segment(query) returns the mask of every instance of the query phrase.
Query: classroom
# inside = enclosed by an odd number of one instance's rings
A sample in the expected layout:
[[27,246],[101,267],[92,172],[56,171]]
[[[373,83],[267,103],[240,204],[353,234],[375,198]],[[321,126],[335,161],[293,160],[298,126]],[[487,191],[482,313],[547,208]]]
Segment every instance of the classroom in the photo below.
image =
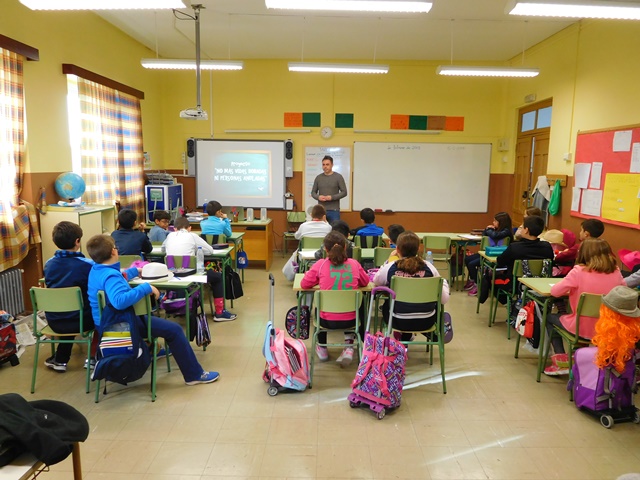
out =
[[[96,403],[81,390],[85,371],[75,362],[63,376],[39,367],[37,393],[29,393],[33,353],[26,351],[18,368],[0,367],[0,393],[17,392],[28,400],[57,399],[73,405],[87,417],[92,432],[81,448],[84,478],[143,479],[286,478],[391,478],[614,479],[623,474],[640,473],[640,436],[634,423],[619,424],[608,430],[573,406],[559,377],[535,381],[536,359],[529,353],[513,359],[514,338],[506,339],[503,309],[493,328],[487,328],[487,304],[476,314],[476,299],[453,289],[447,308],[454,320],[455,338],[447,347],[447,395],[442,394],[437,360],[429,367],[422,352],[412,350],[407,366],[411,387],[405,390],[402,407],[379,422],[370,412],[350,409],[346,400],[356,367],[317,366],[314,388],[299,394],[268,396],[261,376],[264,366],[262,347],[269,302],[269,271],[276,277],[275,321],[278,326],[296,299],[281,271],[288,255],[281,254],[288,211],[269,208],[272,236],[268,238],[269,260],[252,266],[245,271],[244,297],[233,302],[237,321],[211,325],[214,344],[205,351],[193,348],[204,367],[221,372],[219,383],[186,389],[178,373],[158,368],[158,399],[152,403],[143,381]],[[551,126],[540,133],[536,154],[546,166],[539,174],[564,181],[559,214],[548,217],[548,228],[578,231],[585,217],[572,213],[572,189],[579,155],[578,140],[583,132],[638,129],[640,23],[628,20],[580,19],[502,63],[518,67],[523,61],[540,69],[539,76],[527,79],[437,76],[436,67],[450,58],[415,60],[377,59],[391,67],[387,75],[306,74],[287,72],[287,61],[296,58],[245,58],[243,71],[202,71],[202,104],[211,121],[191,121],[180,118],[179,112],[195,104],[196,86],[194,71],[142,69],[139,59],[155,57],[157,53],[96,14],[85,11],[34,11],[15,0],[4,0],[0,17],[0,48],[11,50],[18,42],[39,51],[38,61],[24,60],[25,137],[20,198],[38,206],[45,186],[47,204],[59,201],[53,185],[59,174],[74,170],[69,128],[67,64],[76,72],[90,72],[141,93],[142,138],[154,172],[169,172],[185,185],[184,205],[194,209],[201,204],[195,193],[196,179],[183,173],[188,138],[293,141],[293,174],[285,184],[300,210],[305,203],[305,154],[319,147],[349,147],[355,165],[354,144],[394,143],[490,144],[488,181],[486,206],[470,205],[467,210],[444,211],[420,205],[413,211],[391,211],[382,203],[375,222],[385,228],[395,222],[415,232],[466,232],[490,224],[496,212],[507,211],[519,226],[524,212],[521,186],[528,178],[521,159],[531,157],[531,135],[519,135],[523,115],[552,106]],[[463,127],[430,135],[408,135],[392,131],[394,116],[431,116],[464,118]],[[640,248],[637,201],[633,223],[605,221],[605,237],[614,251]],[[43,247],[36,242],[10,266],[24,269],[25,307],[30,310],[28,289],[43,276]],[[396,165],[389,161],[389,182],[379,187],[381,199],[402,189],[403,177],[418,169],[426,187],[436,181],[422,165]],[[322,121],[308,132],[286,132],[289,112],[318,112]],[[72,467],[69,460],[54,466],[41,479],[70,478]],[[352,228],[360,225],[359,208],[343,209],[341,216]],[[353,113],[351,127],[338,128],[336,114]],[[325,126],[333,127],[333,137],[323,138],[319,131]],[[232,16],[232,22],[252,24],[240,14]],[[352,63],[371,63],[371,58],[354,58]],[[226,133],[243,128],[253,133]],[[184,58],[192,58],[191,42]],[[331,56],[317,60],[340,62]]]

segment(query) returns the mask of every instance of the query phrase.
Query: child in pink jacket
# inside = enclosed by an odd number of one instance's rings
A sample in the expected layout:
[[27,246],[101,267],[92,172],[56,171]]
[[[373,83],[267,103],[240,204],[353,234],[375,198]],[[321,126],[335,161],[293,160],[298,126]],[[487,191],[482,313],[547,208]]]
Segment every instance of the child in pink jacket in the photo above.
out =
[[[347,257],[347,239],[340,233],[332,230],[324,239],[323,244],[327,254],[327,258],[317,261],[310,270],[306,272],[301,282],[301,288],[310,289],[317,285],[323,290],[351,290],[366,286],[369,282],[369,278],[366,272],[358,261]],[[320,311],[319,321],[321,326],[328,329],[339,329],[355,327],[356,312],[330,313]],[[327,335],[324,330],[318,334],[318,344],[316,348],[316,353],[321,361],[327,361],[329,357],[327,347],[320,344],[327,344]],[[346,347],[336,361],[343,367],[348,365],[353,361],[354,347]],[[353,344],[355,339],[355,332],[345,332],[345,343]],[[363,320],[361,317],[360,330],[359,335],[363,336]]]

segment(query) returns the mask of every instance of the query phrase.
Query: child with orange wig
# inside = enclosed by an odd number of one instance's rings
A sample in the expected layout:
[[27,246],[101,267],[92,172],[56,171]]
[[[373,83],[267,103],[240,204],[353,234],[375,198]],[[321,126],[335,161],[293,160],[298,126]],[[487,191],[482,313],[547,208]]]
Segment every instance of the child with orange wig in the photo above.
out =
[[595,363],[600,368],[611,366],[621,373],[624,371],[626,363],[631,359],[636,343],[640,338],[640,310],[638,306],[638,292],[626,286],[616,286],[608,294],[603,296],[599,319],[595,327],[596,334],[591,341],[598,347]]

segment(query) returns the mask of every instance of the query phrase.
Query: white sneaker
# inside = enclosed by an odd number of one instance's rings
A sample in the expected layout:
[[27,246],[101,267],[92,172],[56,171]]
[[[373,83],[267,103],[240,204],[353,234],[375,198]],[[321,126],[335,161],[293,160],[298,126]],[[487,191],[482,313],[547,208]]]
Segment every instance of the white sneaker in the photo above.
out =
[[353,347],[345,347],[340,356],[337,358],[336,363],[340,364],[342,366],[340,367],[345,367],[351,364],[353,359],[354,354],[354,350]]
[[316,353],[320,361],[324,362],[328,360],[329,358],[328,351],[326,347],[316,345]]

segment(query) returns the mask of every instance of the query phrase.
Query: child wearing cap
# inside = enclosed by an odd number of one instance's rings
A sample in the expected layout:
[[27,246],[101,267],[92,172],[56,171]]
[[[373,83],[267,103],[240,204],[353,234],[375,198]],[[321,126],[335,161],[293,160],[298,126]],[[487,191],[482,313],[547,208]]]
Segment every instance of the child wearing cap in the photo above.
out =
[[631,251],[627,249],[621,249],[617,252],[621,262],[626,268],[632,272],[631,274],[625,277],[625,281],[628,287],[634,288],[640,286],[640,251]]

